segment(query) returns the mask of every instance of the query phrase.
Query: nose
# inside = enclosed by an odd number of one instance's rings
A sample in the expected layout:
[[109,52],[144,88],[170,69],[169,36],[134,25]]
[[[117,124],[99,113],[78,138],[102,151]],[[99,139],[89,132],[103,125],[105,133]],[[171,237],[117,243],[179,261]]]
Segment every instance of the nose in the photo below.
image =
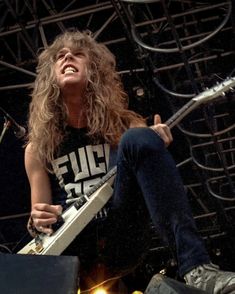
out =
[[73,56],[72,52],[68,51],[65,55],[65,60],[70,59],[74,58],[73,57]]

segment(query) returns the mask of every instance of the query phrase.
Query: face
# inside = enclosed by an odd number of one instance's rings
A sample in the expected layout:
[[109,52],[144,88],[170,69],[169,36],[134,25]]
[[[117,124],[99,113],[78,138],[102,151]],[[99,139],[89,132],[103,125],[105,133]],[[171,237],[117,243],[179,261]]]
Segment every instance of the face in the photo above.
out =
[[71,92],[71,88],[78,93],[82,93],[85,88],[87,81],[86,72],[87,62],[87,58],[82,51],[77,50],[77,51],[71,49],[67,47],[64,47],[57,53],[54,68],[55,73],[57,82],[62,92],[66,93],[66,91]]

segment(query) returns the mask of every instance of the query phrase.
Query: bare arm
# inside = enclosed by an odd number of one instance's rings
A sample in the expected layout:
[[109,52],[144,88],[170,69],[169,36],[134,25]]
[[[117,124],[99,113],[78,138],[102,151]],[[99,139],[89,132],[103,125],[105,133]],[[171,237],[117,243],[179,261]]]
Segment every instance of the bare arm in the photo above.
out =
[[[37,231],[43,232],[47,234],[51,234],[52,230],[50,227],[51,224],[56,223],[58,215],[60,215],[62,210],[60,206],[56,205],[52,205],[52,194],[49,177],[46,171],[41,164],[36,158],[32,150],[31,145],[27,145],[25,152],[25,167],[27,175],[29,180],[31,192],[31,215],[30,220],[28,224],[28,229],[30,229],[29,226],[33,224]],[[31,231],[29,232],[33,235]]]

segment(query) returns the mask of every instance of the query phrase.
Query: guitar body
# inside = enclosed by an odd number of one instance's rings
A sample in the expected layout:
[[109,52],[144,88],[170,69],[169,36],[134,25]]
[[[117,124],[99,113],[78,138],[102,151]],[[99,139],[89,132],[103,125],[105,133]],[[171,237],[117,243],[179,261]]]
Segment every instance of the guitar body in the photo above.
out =
[[78,209],[73,205],[64,212],[62,216],[64,220],[64,224],[55,232],[50,236],[42,234],[35,238],[19,251],[18,254],[50,255],[60,255],[64,250],[75,238],[84,228],[92,219],[97,213],[105,205],[112,195],[113,190],[110,184],[107,182],[103,185],[95,192],[92,195],[82,207]]

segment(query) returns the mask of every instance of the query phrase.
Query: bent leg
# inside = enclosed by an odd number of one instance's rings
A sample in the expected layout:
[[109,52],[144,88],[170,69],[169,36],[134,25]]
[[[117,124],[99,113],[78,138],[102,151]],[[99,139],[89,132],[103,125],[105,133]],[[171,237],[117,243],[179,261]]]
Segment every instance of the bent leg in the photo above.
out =
[[[117,160],[117,175],[115,183],[115,191],[113,201],[114,207],[131,211],[134,210],[139,200],[136,196],[136,187],[140,189],[144,198],[148,211],[154,224],[163,236],[165,236],[170,244],[174,242],[176,246],[180,274],[183,275],[191,269],[200,264],[209,262],[210,260],[205,248],[202,240],[198,234],[181,178],[176,167],[174,160],[164,145],[164,143],[158,135],[150,128],[134,128],[127,131],[122,138],[118,149]],[[128,206],[131,202],[132,207]]]

